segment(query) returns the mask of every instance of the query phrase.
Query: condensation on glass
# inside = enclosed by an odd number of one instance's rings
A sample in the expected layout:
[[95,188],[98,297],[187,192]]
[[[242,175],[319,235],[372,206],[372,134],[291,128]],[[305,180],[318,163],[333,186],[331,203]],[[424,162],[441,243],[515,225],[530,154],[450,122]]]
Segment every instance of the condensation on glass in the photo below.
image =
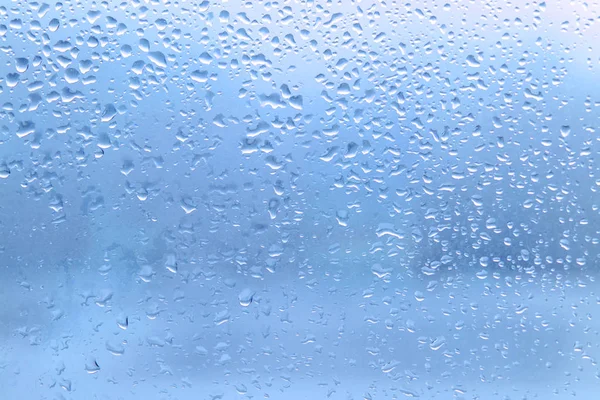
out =
[[0,5],[0,386],[3,399],[346,399],[597,399],[599,380],[600,288],[598,284],[599,234],[600,8],[598,2],[407,1],[353,0],[260,1],[214,0],[41,1],[4,0]]

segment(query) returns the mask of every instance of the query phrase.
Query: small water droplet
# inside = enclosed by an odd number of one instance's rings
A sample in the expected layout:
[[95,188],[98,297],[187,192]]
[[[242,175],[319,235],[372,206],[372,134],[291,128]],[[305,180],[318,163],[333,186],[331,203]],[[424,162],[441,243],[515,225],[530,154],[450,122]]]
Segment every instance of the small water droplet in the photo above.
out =
[[252,303],[255,292],[249,288],[245,288],[239,293],[238,298],[239,302],[243,307],[247,307]]

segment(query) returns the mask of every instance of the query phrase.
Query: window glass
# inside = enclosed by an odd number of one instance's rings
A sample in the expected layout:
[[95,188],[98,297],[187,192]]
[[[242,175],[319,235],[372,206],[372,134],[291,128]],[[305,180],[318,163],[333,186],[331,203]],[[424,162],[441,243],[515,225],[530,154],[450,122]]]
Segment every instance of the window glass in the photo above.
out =
[[597,399],[599,383],[599,215],[600,7],[597,2],[490,1],[300,0],[261,1],[217,0],[4,0],[0,2],[0,384],[5,399],[158,399],[162,400],[277,399]]

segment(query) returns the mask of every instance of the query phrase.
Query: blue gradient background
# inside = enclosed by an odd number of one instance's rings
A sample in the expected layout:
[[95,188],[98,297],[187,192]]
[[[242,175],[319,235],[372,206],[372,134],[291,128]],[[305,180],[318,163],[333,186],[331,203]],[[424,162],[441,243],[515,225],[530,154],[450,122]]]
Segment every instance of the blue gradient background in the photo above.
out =
[[461,399],[597,398],[598,357],[598,168],[598,3],[555,2],[395,2],[339,1],[240,2],[130,1],[39,3],[20,1],[0,3],[0,250],[0,397],[8,399],[394,399],[398,398]]

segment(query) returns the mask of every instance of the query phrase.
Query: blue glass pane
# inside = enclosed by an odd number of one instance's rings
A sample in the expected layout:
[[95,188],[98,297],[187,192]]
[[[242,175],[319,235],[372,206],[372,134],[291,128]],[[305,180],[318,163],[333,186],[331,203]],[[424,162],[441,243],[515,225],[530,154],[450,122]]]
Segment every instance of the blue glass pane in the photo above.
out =
[[599,225],[600,5],[596,2],[526,2],[331,0],[236,1],[197,0],[49,1],[2,0],[0,10],[0,398],[69,400],[390,399],[598,399],[600,343]]

